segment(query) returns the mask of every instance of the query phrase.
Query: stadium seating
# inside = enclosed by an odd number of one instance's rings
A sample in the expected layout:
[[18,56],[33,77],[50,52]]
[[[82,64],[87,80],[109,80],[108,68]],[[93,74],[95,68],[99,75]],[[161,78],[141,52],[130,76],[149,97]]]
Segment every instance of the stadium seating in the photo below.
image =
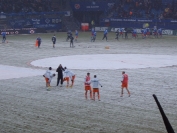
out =
[[[176,5],[177,5],[177,2],[173,1],[175,0],[145,0],[118,0],[120,1],[115,1],[116,8],[115,6],[113,11],[113,9],[109,9],[112,11],[107,15],[107,18],[135,18],[140,19],[138,18],[151,19],[159,19],[162,14],[163,16],[163,18],[171,18],[175,19],[174,16],[176,13],[177,8]],[[131,13],[133,15],[130,15],[130,11]],[[175,10],[175,6],[176,8]]]
[[[71,17],[65,18],[63,18],[57,14],[57,17],[62,18],[63,22],[65,22],[64,25],[68,24],[69,25],[73,25],[76,27],[74,24],[69,23],[74,22],[75,18],[74,19],[72,8],[71,10],[70,3],[73,2],[84,2],[82,1],[91,2],[103,2],[114,3],[114,5],[113,6],[106,9],[102,13],[99,17],[100,20],[106,18],[112,18],[116,19],[118,18],[139,19],[177,19],[177,0],[22,0],[10,0],[1,0],[0,3],[0,11],[1,13],[5,13],[10,19],[14,19],[12,18],[14,15],[16,19],[23,19],[23,17],[27,17],[24,19],[31,18],[39,18],[44,14],[40,15],[40,13],[49,12],[56,12],[65,10],[66,11],[70,11],[71,13]],[[54,15],[46,15],[45,17],[51,18],[56,16],[56,14],[52,14]],[[1,25],[5,25],[4,24],[0,22]],[[70,27],[72,26],[64,26],[66,27]],[[79,21],[78,24],[79,26]]]
[[[156,18],[160,16],[162,13],[164,18],[173,18],[174,14],[175,14],[177,9],[172,9],[176,6],[171,6],[177,3],[175,0],[110,0],[108,1],[110,2],[114,2],[115,6],[111,9],[105,9],[105,15],[106,13],[107,17],[120,18]],[[80,2],[84,0],[61,0],[60,1],[56,0],[24,0],[23,2],[20,0],[5,0],[0,2],[0,12],[9,13],[25,13],[34,12],[59,11],[66,7],[66,5],[69,5],[69,2]],[[107,1],[109,0],[85,0],[86,1],[94,2],[101,1]],[[130,10],[132,14],[131,16],[130,14]],[[119,8],[117,7],[121,7],[121,9]]]
[[56,0],[22,0],[24,1],[20,0],[2,0],[0,3],[0,12],[8,13],[12,13],[29,12],[36,12],[57,11],[61,10],[64,6],[63,6],[61,6],[62,2],[63,4],[64,5],[64,3],[67,3],[63,0],[58,1]]

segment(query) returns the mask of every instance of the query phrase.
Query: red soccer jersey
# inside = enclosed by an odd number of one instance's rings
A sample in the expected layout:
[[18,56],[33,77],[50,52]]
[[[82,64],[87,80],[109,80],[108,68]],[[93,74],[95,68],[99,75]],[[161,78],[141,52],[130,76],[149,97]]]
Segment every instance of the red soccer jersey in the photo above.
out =
[[85,85],[89,85],[91,84],[86,82],[90,81],[90,77],[88,76],[86,76]]
[[123,74],[123,81],[122,82],[126,84],[128,83],[128,75],[127,74]]

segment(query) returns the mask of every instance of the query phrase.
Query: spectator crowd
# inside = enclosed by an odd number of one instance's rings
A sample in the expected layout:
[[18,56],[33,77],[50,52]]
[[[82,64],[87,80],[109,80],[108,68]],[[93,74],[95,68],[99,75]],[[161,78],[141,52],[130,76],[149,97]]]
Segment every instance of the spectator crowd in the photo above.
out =
[[64,3],[64,0],[59,0],[58,2],[55,0],[0,0],[0,12],[7,13],[22,13],[26,12],[24,13],[33,12],[44,12],[57,11],[61,9],[62,8],[61,3]]
[[121,0],[117,1],[115,0],[115,2],[114,6],[109,9],[107,13],[110,16],[108,17],[121,18],[138,18],[155,19],[177,19],[177,0],[175,3],[175,0],[170,0],[166,1],[160,0]]
[[177,19],[177,4],[176,0],[0,0],[0,12],[7,13],[15,13],[42,12],[59,11],[62,7],[66,6],[66,3],[73,2],[89,1],[92,2],[99,2],[104,1],[111,2],[115,3],[112,7],[104,11],[107,15],[107,17],[120,18],[136,18],[157,19]]

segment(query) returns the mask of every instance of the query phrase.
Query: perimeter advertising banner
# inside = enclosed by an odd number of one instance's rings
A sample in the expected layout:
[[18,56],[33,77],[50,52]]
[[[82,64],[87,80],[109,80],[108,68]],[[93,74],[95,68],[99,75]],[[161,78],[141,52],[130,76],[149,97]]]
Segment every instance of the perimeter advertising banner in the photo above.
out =
[[88,31],[89,29],[89,23],[81,23],[81,27],[82,31]]
[[71,6],[74,11],[105,11],[105,10],[110,8],[115,5],[114,4],[113,2],[93,2],[89,1],[91,2],[87,1],[83,1],[85,2],[71,2]]
[[[152,27],[157,26],[157,28],[168,29],[173,30],[177,30],[177,20],[165,19],[162,20],[158,19],[130,19],[132,18],[128,19],[114,18],[106,18],[104,19],[100,19],[100,25],[101,27],[105,27],[106,25],[106,28],[108,23],[109,23],[109,27],[119,27],[136,28],[143,28],[143,26],[145,23],[148,24],[149,29],[150,28],[154,28]],[[171,31],[165,31],[164,34],[171,34]]]
[[25,28],[23,27],[30,28],[38,28],[53,29],[60,29],[62,26],[61,22],[61,18],[48,18],[44,19],[26,19],[10,20],[9,22],[11,26],[11,27],[16,28]]
[[[110,32],[116,32],[118,29],[120,32],[120,29],[124,30],[122,31],[125,32],[124,28],[125,29],[124,27],[118,28],[102,27],[95,27],[95,31],[101,31],[102,32],[106,30],[112,31]],[[165,35],[175,35],[173,34],[177,35],[174,33],[177,33],[177,30],[176,32],[172,30],[168,29],[162,29],[162,34]],[[139,34],[143,33],[141,31],[141,29],[135,28],[138,34]],[[111,30],[109,30],[109,29],[110,29]]]
[[177,20],[163,19],[164,20],[156,19],[130,19],[132,18],[128,19],[124,19],[118,18],[120,19],[116,18],[105,18],[107,19],[103,19],[100,21],[109,22],[140,22],[144,23],[145,22],[150,22],[148,23],[153,22],[162,22],[175,23],[173,24],[177,23]]
[[23,28],[21,29],[0,29],[1,34],[3,33],[1,32],[6,32],[7,35],[11,35],[24,34],[30,34],[39,33],[43,33],[47,32],[43,29],[31,28]]

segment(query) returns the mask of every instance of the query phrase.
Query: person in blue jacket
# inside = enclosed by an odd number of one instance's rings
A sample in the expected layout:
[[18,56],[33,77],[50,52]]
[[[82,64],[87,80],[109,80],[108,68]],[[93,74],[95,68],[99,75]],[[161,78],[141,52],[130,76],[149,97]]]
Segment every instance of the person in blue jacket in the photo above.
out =
[[106,29],[104,32],[103,39],[102,39],[103,41],[105,37],[107,42],[107,37],[108,31]]
[[162,29],[160,27],[157,32],[158,32],[158,36],[161,37],[162,37]]
[[2,43],[5,43],[6,39],[6,32],[2,32]]
[[95,42],[97,33],[95,32],[97,31],[94,31],[93,36],[91,38],[91,42]]

